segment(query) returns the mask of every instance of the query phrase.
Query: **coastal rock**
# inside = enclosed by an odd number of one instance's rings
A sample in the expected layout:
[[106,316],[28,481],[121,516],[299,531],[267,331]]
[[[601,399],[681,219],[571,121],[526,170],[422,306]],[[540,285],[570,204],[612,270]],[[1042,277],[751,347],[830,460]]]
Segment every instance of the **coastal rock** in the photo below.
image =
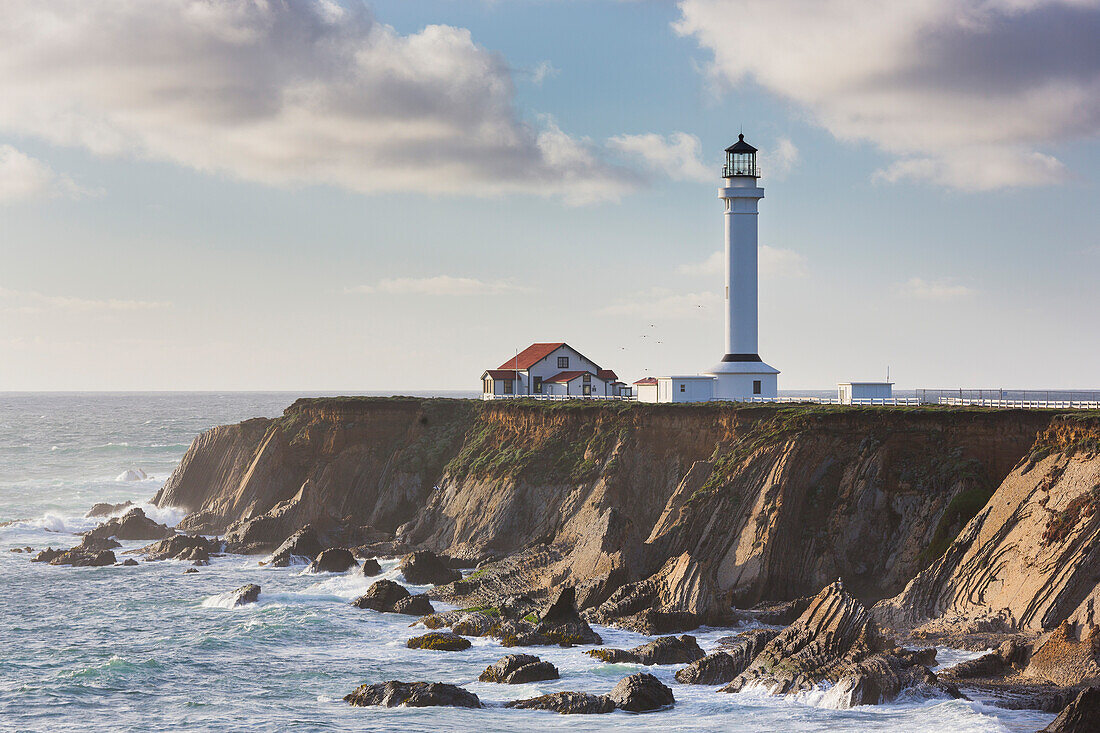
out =
[[211,552],[217,552],[220,548],[220,543],[202,537],[177,534],[141,548],[137,551],[147,560],[154,561],[169,559],[175,559],[183,561],[208,561]]
[[586,654],[602,661],[613,663],[633,663],[647,665],[679,664],[693,662],[704,657],[705,653],[699,646],[694,636],[687,635],[662,637],[628,651],[617,649],[598,649],[586,651]]
[[1064,686],[1078,685],[1084,681],[1091,682],[1100,681],[1100,626],[1083,624],[1077,627],[1064,620],[1059,626],[1037,642],[1024,671],[1025,676]]
[[267,564],[274,567],[287,567],[293,563],[295,557],[304,558],[308,561],[315,559],[323,550],[316,531],[312,526],[308,525],[297,530],[280,545],[272,554]]
[[254,584],[248,584],[233,591],[232,596],[232,606],[237,607],[257,602],[261,590],[261,586]]
[[913,654],[897,649],[890,639],[883,637],[864,606],[844,590],[838,580],[824,588],[800,617],[765,645],[746,670],[721,690],[725,692],[738,692],[748,686],[761,687],[774,694],[789,694],[808,690],[827,683],[836,704],[842,708],[891,701],[904,689],[912,687],[936,688],[936,677],[926,667],[916,662]]
[[393,581],[386,579],[380,579],[372,584],[365,593],[352,602],[356,608],[367,609],[384,612],[393,612],[394,608],[397,603],[410,597],[409,591],[403,586]]
[[472,644],[468,639],[449,632],[440,632],[437,631],[411,638],[407,641],[406,646],[411,649],[423,649],[447,651],[461,651],[469,648]]
[[621,586],[603,603],[588,616],[598,623],[622,627],[648,634],[663,633],[693,629],[702,624],[708,615],[714,615],[713,609],[719,605],[707,570],[687,552],[667,561],[661,569],[645,580]]
[[541,616],[534,630],[534,635],[546,640],[544,644],[576,645],[581,644],[601,644],[602,639],[578,613],[575,603],[575,590],[571,586],[561,590],[554,601]]
[[432,552],[425,550],[421,550],[406,556],[401,560],[400,570],[406,581],[415,585],[442,585],[461,579],[461,572],[451,568]]
[[485,669],[479,677],[479,681],[509,684],[522,684],[531,682],[558,679],[560,674],[557,669],[552,663],[540,660],[537,656],[524,654],[517,654],[503,657]]
[[56,549],[49,547],[37,553],[31,560],[31,562],[44,562],[49,563],[56,558],[66,553],[65,549]]
[[393,604],[392,609],[394,613],[417,616],[422,616],[434,613],[434,609],[427,594],[418,594],[409,596],[400,600]]
[[815,596],[803,596],[793,600],[770,603],[761,603],[749,609],[732,609],[730,616],[730,620],[735,623],[744,623],[753,622],[770,625],[787,626],[794,622],[805,610],[813,600]]
[[335,573],[341,573],[359,565],[350,551],[342,548],[331,548],[322,551],[305,570],[309,573],[320,573],[324,572]]
[[120,540],[155,540],[170,537],[175,534],[175,530],[149,519],[141,508],[135,507],[127,511],[124,515],[111,519],[85,534],[94,538],[107,538],[114,537]]
[[482,612],[470,612],[462,615],[451,627],[454,633],[464,636],[482,637],[491,635],[498,630],[501,624],[500,620]]
[[441,683],[387,681],[389,682],[362,685],[343,699],[354,706],[415,707],[444,706],[471,708],[482,708],[479,698],[475,694],[454,685]]
[[79,547],[75,547],[49,561],[49,565],[69,565],[75,567],[101,567],[116,564],[117,560],[115,554],[109,550],[84,550]]
[[110,538],[84,536],[80,544],[70,550],[72,552],[95,553],[107,550],[113,550],[122,546],[120,542]]
[[372,577],[381,573],[382,569],[377,560],[373,558],[365,558],[362,563],[360,570],[361,574],[367,577]]
[[132,558],[128,558],[121,563],[122,566],[137,566],[139,563]]
[[503,705],[507,708],[546,710],[553,711],[563,714],[600,714],[614,712],[615,704],[607,695],[595,695],[579,692],[563,691],[526,699],[507,702]]
[[698,684],[707,685],[724,684],[730,682],[744,671],[766,644],[778,634],[778,630],[758,629],[743,632],[724,643],[721,649],[697,660],[676,672],[675,679],[682,684]]
[[134,505],[133,502],[128,500],[122,503],[112,504],[103,502],[94,504],[89,511],[85,514],[85,518],[95,518],[109,516],[117,513]]
[[1095,733],[1100,727],[1100,687],[1094,686],[1082,690],[1075,700],[1071,703],[1045,728],[1039,733]]
[[674,698],[672,690],[658,680],[655,676],[645,673],[639,673],[627,677],[619,681],[608,696],[618,708],[630,712],[651,712],[669,707],[674,704]]
[[[192,567],[183,571],[183,574],[196,574],[199,572],[196,568]],[[241,604],[237,604],[235,605],[239,605]]]

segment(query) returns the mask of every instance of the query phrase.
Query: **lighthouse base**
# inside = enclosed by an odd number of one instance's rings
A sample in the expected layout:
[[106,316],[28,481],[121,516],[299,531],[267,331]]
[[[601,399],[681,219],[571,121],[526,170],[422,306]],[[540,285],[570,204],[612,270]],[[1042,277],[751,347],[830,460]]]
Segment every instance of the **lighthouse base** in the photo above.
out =
[[761,361],[723,361],[702,373],[715,378],[715,400],[750,401],[754,399],[773,399],[778,396],[777,381],[779,371]]

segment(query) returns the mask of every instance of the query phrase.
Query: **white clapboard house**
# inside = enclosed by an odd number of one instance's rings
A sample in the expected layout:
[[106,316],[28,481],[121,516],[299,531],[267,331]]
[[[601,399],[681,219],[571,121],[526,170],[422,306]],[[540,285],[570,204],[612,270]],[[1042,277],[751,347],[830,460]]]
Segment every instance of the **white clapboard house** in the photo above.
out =
[[519,396],[550,399],[581,398],[622,398],[631,396],[631,387],[620,381],[614,371],[603,368],[563,342],[551,343],[534,343],[505,362],[499,368],[486,370],[482,376],[483,399],[507,398]]

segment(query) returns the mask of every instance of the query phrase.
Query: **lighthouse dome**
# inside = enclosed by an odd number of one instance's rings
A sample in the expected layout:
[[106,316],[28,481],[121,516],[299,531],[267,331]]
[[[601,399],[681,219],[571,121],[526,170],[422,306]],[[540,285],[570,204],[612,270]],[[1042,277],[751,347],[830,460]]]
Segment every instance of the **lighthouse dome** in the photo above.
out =
[[741,153],[756,153],[757,149],[748,143],[744,141],[744,134],[739,134],[737,142],[725,149],[725,152],[734,154]]

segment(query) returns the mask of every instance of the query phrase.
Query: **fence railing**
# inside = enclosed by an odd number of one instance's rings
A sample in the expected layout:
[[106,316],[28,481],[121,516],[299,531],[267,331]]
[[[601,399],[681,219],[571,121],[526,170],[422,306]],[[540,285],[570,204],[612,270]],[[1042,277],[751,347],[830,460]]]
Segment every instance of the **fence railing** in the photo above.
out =
[[1027,400],[993,399],[946,397],[940,397],[937,404],[956,406],[971,406],[997,408],[1036,409],[1100,409],[1100,401],[1086,400]]
[[637,396],[609,395],[566,395],[544,394],[494,394],[482,393],[482,400],[513,399],[526,399],[550,401],[579,400],[629,401],[633,400],[637,400]]
[[[833,405],[846,404],[836,397],[808,397],[752,397],[745,401],[756,403],[804,403]],[[852,398],[849,404],[855,405],[904,406],[910,406],[922,404],[918,397],[891,397],[889,398]]]

